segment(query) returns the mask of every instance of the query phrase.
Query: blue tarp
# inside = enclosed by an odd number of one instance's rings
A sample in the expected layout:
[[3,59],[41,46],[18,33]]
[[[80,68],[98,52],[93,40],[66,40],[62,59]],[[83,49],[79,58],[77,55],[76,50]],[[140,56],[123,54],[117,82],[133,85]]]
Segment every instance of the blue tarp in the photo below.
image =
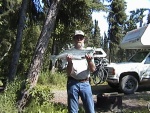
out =
[[37,13],[41,13],[44,12],[43,8],[44,6],[44,2],[43,4],[42,0],[32,0],[34,6]]

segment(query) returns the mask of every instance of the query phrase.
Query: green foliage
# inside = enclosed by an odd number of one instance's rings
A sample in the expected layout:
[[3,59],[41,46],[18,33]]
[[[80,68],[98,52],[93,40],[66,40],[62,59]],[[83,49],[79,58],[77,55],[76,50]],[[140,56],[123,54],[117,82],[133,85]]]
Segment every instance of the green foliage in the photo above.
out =
[[110,5],[110,11],[108,17],[108,19],[107,19],[109,23],[108,39],[111,41],[109,49],[110,51],[109,56],[112,62],[116,62],[118,58],[123,57],[121,56],[116,57],[116,55],[119,49],[119,46],[118,46],[120,42],[120,41],[125,34],[124,33],[124,29],[123,25],[125,24],[127,17],[126,12],[125,14],[126,4],[124,0],[113,0]]
[[104,6],[102,1],[100,0],[85,0],[86,3],[88,7],[94,11],[107,10],[105,6]]
[[2,93],[1,91],[0,96],[0,103],[1,101],[0,108],[0,112],[3,113],[19,113],[17,112],[16,101],[19,93],[18,92],[21,87],[21,85],[23,81],[19,80],[20,79],[15,79],[14,82],[8,83],[8,84],[4,92]]
[[65,74],[61,73],[57,73],[53,74],[48,71],[45,72],[41,72],[40,76],[39,77],[37,86],[31,91],[31,97],[29,105],[24,109],[24,113],[67,113],[67,106],[57,103],[53,103],[49,101],[54,98],[52,97],[54,96],[50,89],[54,88],[55,85],[55,89],[57,88],[61,89],[59,88],[64,88],[66,84],[66,79]]
[[[130,12],[130,16],[129,16],[127,21],[126,22],[124,26],[125,31],[127,32],[137,28],[137,23],[142,22],[140,21],[144,19],[142,18],[146,15],[144,15],[144,11],[148,10],[147,9],[141,8],[142,9],[138,9],[131,11]],[[141,28],[141,25],[140,26]]]
[[99,21],[95,20],[94,28],[94,32],[92,37],[92,41],[93,43],[92,44],[94,45],[90,47],[100,47],[100,42],[102,37],[100,35],[100,29],[98,25],[98,22]]
[[109,37],[112,43],[116,44],[118,45],[120,41],[120,39],[124,36],[123,31],[124,30],[123,27],[122,27],[125,22],[127,17],[125,12],[126,6],[125,2],[121,0],[113,0],[110,6],[110,10],[111,10],[108,17],[109,27]]
[[43,84],[48,85],[52,87],[58,88],[62,88],[66,87],[67,78],[65,77],[68,76],[64,73],[57,72],[53,74],[51,72],[47,71],[45,72],[41,72],[41,73],[38,80],[38,84],[42,85]]
[[[38,85],[29,93],[31,93],[31,97],[30,104],[25,108],[24,112],[27,113],[45,113],[53,113],[56,109],[56,113],[66,113],[66,107],[63,107],[59,105],[55,105],[49,102],[53,98],[53,94],[50,89],[51,88],[50,85]],[[10,113],[17,113],[18,111],[17,112],[16,102],[17,98],[20,94],[21,83],[22,85],[24,81],[23,81],[19,79],[15,79],[14,82],[8,83],[8,84],[5,91],[2,93],[0,93],[0,102],[4,104],[0,104],[0,110],[1,112]],[[60,76],[59,78],[61,78]]]
[[0,11],[0,37],[1,35],[0,44],[0,49],[2,50],[0,54],[0,58],[2,58],[0,62],[0,67],[1,67],[0,71],[0,75],[6,78],[8,77],[9,68],[11,60],[12,54],[14,47],[15,43],[16,31],[18,30],[16,30],[18,22],[18,18],[20,7],[22,0],[3,0],[2,2],[1,0]]
[[34,99],[35,99],[35,104],[40,105],[46,104],[49,103],[49,102],[53,97],[54,96],[52,92],[51,94],[50,88],[47,86],[42,86],[38,85],[31,91],[30,95],[31,93],[31,98]]
[[[57,86],[64,87],[65,84],[66,86],[66,79],[63,74],[58,73],[54,74],[49,74],[51,75],[50,77],[48,72],[44,73],[44,71],[40,76],[40,78],[37,86],[30,92],[31,96],[30,100],[27,106],[24,108],[23,113],[66,113],[67,111],[67,106],[62,105],[60,104],[56,104],[49,101],[52,100],[54,95],[53,94],[51,91],[52,88],[51,85],[55,86],[53,85],[55,84],[57,88]],[[24,80],[18,78],[13,81],[14,82],[8,83],[8,84],[5,91],[0,93],[0,102],[4,104],[0,104],[0,111],[6,113],[18,113],[17,107],[17,103],[16,103],[20,94],[21,85],[24,84]],[[48,77],[52,78],[52,80],[48,78]],[[51,83],[48,81],[51,80],[52,83]],[[43,83],[46,82],[48,83]],[[64,84],[63,86],[61,85]],[[42,75],[42,79],[41,77]],[[47,80],[45,79],[49,79]]]
[[34,113],[38,112],[41,113],[39,112],[49,113],[44,111],[50,110],[51,106],[52,106],[50,102],[51,98],[52,100],[54,96],[52,92],[51,91],[49,86],[37,85],[30,93],[31,99],[30,97],[30,102],[29,104],[24,110],[25,113]]
[[33,55],[35,47],[37,41],[41,31],[39,30],[41,30],[39,25],[32,25],[34,26],[30,26],[25,29],[24,28],[23,40],[21,52],[20,57],[18,69],[18,73],[23,73],[27,71],[31,61],[31,59]]

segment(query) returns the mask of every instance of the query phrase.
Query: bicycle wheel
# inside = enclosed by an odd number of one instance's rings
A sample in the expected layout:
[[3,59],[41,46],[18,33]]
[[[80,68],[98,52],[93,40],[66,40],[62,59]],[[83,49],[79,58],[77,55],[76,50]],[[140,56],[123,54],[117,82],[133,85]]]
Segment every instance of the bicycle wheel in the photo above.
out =
[[99,72],[98,76],[99,75],[100,82],[98,83],[101,84],[102,84],[104,79],[104,75],[105,76],[103,68],[100,68]]
[[107,80],[108,76],[108,74],[107,70],[103,67],[102,69],[104,74],[103,76],[102,83],[103,83]]
[[103,79],[104,75],[104,73],[102,69],[100,67],[99,69],[95,71],[92,75],[93,81],[95,85],[96,83],[96,85],[101,83]]

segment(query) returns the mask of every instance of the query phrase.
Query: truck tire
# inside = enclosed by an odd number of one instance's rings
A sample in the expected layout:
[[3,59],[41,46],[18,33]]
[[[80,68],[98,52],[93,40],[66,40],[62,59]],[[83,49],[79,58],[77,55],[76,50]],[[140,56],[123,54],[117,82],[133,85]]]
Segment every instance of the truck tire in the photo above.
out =
[[135,77],[131,75],[126,75],[128,76],[125,76],[121,79],[120,86],[121,91],[126,94],[133,94],[138,88],[138,81]]
[[116,84],[108,82],[108,85],[112,88],[119,88],[119,84]]

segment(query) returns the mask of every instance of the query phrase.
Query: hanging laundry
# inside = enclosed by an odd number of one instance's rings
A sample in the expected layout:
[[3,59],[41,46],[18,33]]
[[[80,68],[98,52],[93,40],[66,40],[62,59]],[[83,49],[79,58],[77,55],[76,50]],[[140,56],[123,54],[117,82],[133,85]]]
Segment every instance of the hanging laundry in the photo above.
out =
[[38,12],[36,13],[40,13],[44,12],[43,8],[44,6],[44,2],[43,4],[42,0],[32,0],[33,6],[34,6],[36,11]]
[[40,14],[44,13],[44,2],[43,4],[42,0],[32,0],[32,12],[34,19],[37,19],[38,18]]

